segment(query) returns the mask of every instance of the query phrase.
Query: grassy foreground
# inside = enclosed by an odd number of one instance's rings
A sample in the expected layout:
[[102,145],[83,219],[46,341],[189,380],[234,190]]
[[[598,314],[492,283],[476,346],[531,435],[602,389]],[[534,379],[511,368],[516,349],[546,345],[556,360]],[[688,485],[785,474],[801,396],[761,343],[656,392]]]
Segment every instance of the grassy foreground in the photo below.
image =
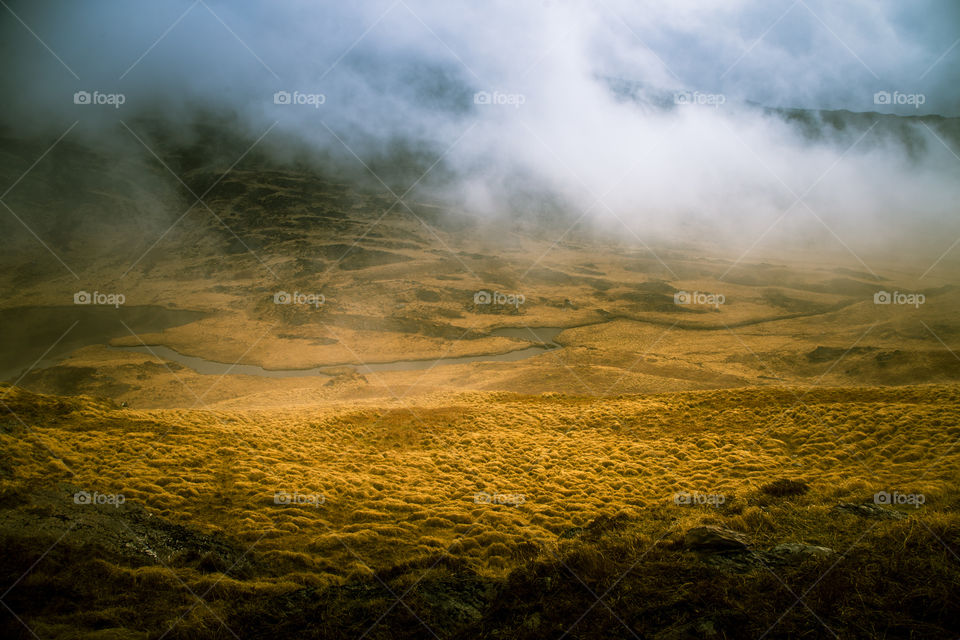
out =
[[[444,637],[533,638],[857,637],[952,638],[960,632],[960,449],[960,388],[953,384],[894,388],[760,389],[599,398],[471,393],[405,407],[332,406],[284,411],[129,410],[95,398],[35,395],[14,387],[0,387],[0,535],[2,542],[0,624],[13,636],[71,638]],[[698,540],[700,526],[720,526],[720,540]]]

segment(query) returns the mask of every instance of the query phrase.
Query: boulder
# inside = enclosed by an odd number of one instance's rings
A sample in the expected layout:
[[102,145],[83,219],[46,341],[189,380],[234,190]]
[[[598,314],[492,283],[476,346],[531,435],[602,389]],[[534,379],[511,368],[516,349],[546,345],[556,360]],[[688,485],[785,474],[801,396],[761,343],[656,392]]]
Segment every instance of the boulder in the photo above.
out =
[[872,503],[860,503],[862,504],[844,502],[838,505],[834,508],[840,511],[862,517],[883,519],[900,520],[909,517],[901,512]]
[[809,559],[819,560],[837,555],[835,551],[827,547],[805,544],[806,543],[790,542],[779,544],[766,551],[762,554],[765,561],[777,564],[799,564]]
[[684,541],[685,546],[693,550],[718,552],[731,551],[743,551],[749,547],[749,538],[744,534],[728,529],[716,526],[708,525],[693,528],[685,532]]

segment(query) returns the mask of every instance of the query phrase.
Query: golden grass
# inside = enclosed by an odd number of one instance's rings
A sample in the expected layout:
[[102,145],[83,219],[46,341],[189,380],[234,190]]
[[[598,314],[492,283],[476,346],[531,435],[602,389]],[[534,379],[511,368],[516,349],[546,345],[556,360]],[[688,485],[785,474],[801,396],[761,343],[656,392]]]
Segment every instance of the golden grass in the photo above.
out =
[[[925,515],[946,508],[957,488],[960,453],[950,446],[960,435],[960,387],[943,385],[885,389],[775,390],[714,391],[604,399],[551,395],[465,394],[431,406],[372,409],[353,408],[282,411],[129,411],[85,398],[67,400],[6,388],[4,402],[30,429],[6,414],[0,444],[7,453],[0,495],[55,481],[105,493],[120,493],[152,512],[196,529],[225,532],[273,561],[297,566],[315,576],[349,576],[446,551],[488,574],[499,575],[515,567],[528,551],[552,546],[563,531],[585,525],[600,513],[641,514],[646,508],[664,508],[680,527],[727,518],[726,526],[761,532],[771,526],[771,516],[754,504],[760,486],[778,478],[802,479],[813,489],[796,501],[806,509],[825,512],[839,500],[866,501],[878,490],[925,494]],[[677,491],[725,495],[723,508],[673,505]],[[311,504],[275,504],[274,493],[298,494]],[[476,502],[477,493],[493,496],[490,503]]]

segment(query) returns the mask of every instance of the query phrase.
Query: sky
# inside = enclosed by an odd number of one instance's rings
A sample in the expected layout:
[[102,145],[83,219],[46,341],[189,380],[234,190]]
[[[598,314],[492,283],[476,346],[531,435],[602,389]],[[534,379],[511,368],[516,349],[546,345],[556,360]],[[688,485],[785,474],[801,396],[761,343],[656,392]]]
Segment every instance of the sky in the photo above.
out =
[[675,0],[668,2],[614,0],[531,0],[464,2],[400,0],[345,2],[108,1],[32,2],[6,0],[0,10],[0,52],[4,62],[2,123],[12,131],[56,136],[77,122],[69,137],[96,145],[129,133],[117,125],[150,118],[186,125],[200,112],[229,115],[230,135],[281,155],[290,142],[363,169],[403,148],[418,154],[416,176],[462,208],[491,216],[536,201],[559,202],[596,220],[670,229],[693,226],[735,230],[809,210],[832,229],[856,230],[870,224],[875,237],[894,238],[919,220],[932,228],[952,224],[960,149],[939,131],[918,123],[908,125],[919,142],[912,151],[883,134],[884,127],[834,133],[813,142],[779,117],[758,107],[837,109],[905,115],[960,115],[960,3],[950,0],[796,0]]
[[[255,100],[260,91],[275,86],[319,91],[341,89],[343,101],[363,97],[358,86],[347,92],[350,76],[370,69],[369,90],[394,92],[397,103],[415,100],[409,78],[390,73],[416,63],[479,90],[494,85],[520,92],[538,77],[556,72],[618,77],[668,92],[686,89],[727,95],[729,99],[775,106],[872,111],[877,90],[927,96],[919,112],[960,116],[960,4],[950,0],[851,0],[843,1],[676,0],[671,2],[549,0],[508,2],[467,2],[367,1],[353,3],[288,0],[281,2],[162,2],[96,0],[85,2],[6,2],[2,16],[7,85],[18,87],[13,103],[35,105],[71,88],[98,87],[130,93],[130,105],[156,100]],[[912,105],[891,106],[880,110],[914,113]]]

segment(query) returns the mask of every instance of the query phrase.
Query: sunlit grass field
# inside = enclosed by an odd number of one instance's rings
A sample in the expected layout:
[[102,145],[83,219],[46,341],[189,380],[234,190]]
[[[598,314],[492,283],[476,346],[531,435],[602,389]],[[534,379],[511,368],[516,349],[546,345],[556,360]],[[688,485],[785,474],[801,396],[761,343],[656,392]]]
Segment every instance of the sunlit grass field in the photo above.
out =
[[[284,411],[131,410],[88,397],[60,398],[4,387],[0,435],[4,537],[10,550],[20,549],[27,564],[43,549],[36,541],[47,536],[86,548],[85,575],[66,581],[102,583],[102,601],[90,605],[106,616],[126,594],[153,588],[167,594],[143,609],[105,625],[110,628],[160,629],[187,613],[174,635],[219,624],[246,597],[280,597],[306,588],[325,590],[388,576],[410,587],[439,562],[496,583],[527,571],[534,563],[573,557],[585,573],[614,574],[618,554],[598,551],[605,521],[627,538],[633,560],[667,552],[694,526],[716,525],[747,534],[758,548],[788,541],[824,546],[841,554],[884,538],[882,554],[908,554],[918,543],[947,561],[960,536],[957,493],[960,476],[960,386],[935,385],[894,388],[762,389],[593,398],[558,395],[465,394],[406,408],[346,406]],[[105,540],[85,518],[142,509],[143,514],[228,544],[234,555],[153,549],[146,560],[129,561],[115,547],[149,547],[135,528]],[[879,492],[924,496],[921,504],[891,505],[907,518],[870,521],[836,510],[838,503],[870,503]],[[54,552],[18,589],[65,589]],[[58,611],[34,622],[56,637],[58,624],[78,624],[76,611]],[[122,497],[123,504],[74,504],[77,491]],[[805,484],[810,489],[782,496],[768,487],[779,479]],[[29,496],[48,493],[58,485],[62,495],[45,502]],[[191,607],[190,590],[213,604]]]

